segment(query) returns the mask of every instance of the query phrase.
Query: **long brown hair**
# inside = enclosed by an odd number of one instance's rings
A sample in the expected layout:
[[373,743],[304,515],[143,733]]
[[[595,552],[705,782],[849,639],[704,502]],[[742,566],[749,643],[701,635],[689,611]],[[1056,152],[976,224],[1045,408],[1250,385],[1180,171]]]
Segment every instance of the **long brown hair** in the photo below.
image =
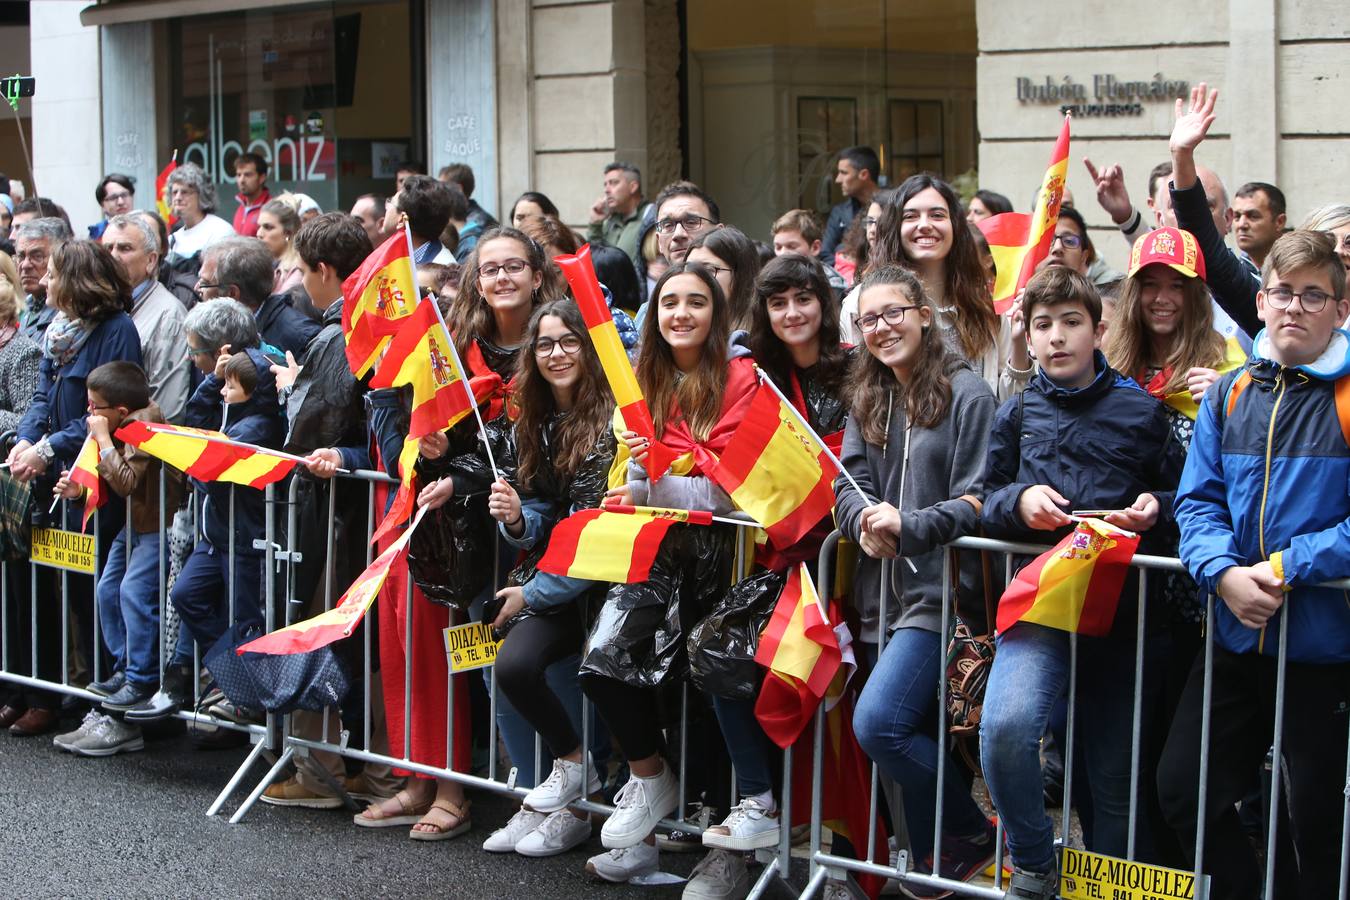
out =
[[999,323],[989,295],[978,250],[968,228],[963,227],[965,212],[958,196],[948,183],[925,172],[908,178],[896,189],[893,202],[884,205],[877,224],[878,246],[873,268],[897,264],[913,269],[914,262],[905,251],[901,233],[904,206],[922,191],[932,188],[942,196],[947,207],[952,233],[952,245],[944,261],[944,302],[955,309],[953,325],[964,357],[977,363],[994,342]]
[[[728,301],[712,273],[701,264],[686,262],[669,267],[657,282],[650,296],[651,307],[643,321],[636,375],[653,417],[656,434],[659,440],[674,411],[685,422],[696,440],[705,441],[719,418],[727,377],[728,344],[730,336],[730,311]],[[659,306],[664,287],[674,276],[691,273],[703,282],[712,303],[712,321],[699,367],[694,372],[682,373],[677,367],[671,349],[659,329]]]
[[[1225,358],[1225,340],[1213,327],[1213,314],[1208,290],[1201,279],[1182,276],[1183,283],[1180,326],[1174,334],[1171,349],[1166,360],[1161,361],[1161,368],[1171,368],[1171,374],[1163,388],[1164,395],[1185,389],[1187,373],[1192,367],[1217,368]],[[1142,382],[1150,361],[1151,341],[1144,314],[1142,292],[1146,267],[1124,280],[1104,349],[1108,364],[1121,373]]]
[[783,391],[789,390],[793,365],[792,357],[787,347],[773,331],[768,311],[768,297],[791,290],[805,290],[816,297],[822,315],[817,338],[819,345],[819,361],[816,369],[821,381],[832,396],[842,396],[847,377],[847,353],[840,344],[840,305],[817,259],[790,252],[772,259],[761,271],[755,286],[756,296],[750,328],[750,347],[755,360]]
[[878,446],[885,446],[892,403],[897,398],[904,404],[908,421],[914,426],[929,428],[941,423],[951,403],[951,386],[949,372],[957,362],[941,337],[935,305],[914,273],[900,266],[887,266],[870,272],[860,285],[859,302],[868,289],[881,286],[897,286],[910,302],[930,311],[930,325],[923,329],[911,379],[908,385],[900,383],[891,369],[876,358],[870,351],[857,354],[849,377],[853,385],[851,414],[858,423],[866,442]]
[[460,275],[459,292],[453,305],[448,323],[461,358],[466,356],[474,339],[491,337],[495,328],[493,312],[481,290],[478,273],[480,249],[492,240],[503,238],[515,240],[524,248],[531,271],[543,275],[540,286],[535,290],[532,299],[532,307],[557,298],[553,282],[549,276],[549,262],[543,248],[529,236],[512,227],[502,226],[488,230],[482,235],[464,265]]
[[129,312],[132,305],[131,286],[122,267],[102,244],[89,240],[75,240],[60,244],[52,253],[51,264],[60,285],[59,296],[50,298],[72,318],[93,322],[103,321],[121,312]]
[[533,351],[543,317],[554,316],[561,320],[566,328],[581,339],[582,345],[575,358],[580,370],[571,410],[559,422],[552,436],[552,464],[559,480],[568,481],[610,426],[615,403],[589,334],[577,305],[569,299],[547,301],[536,308],[527,327],[526,343],[517,357],[514,392],[510,401],[516,410],[515,429],[518,487],[529,488],[545,464],[543,436],[547,419],[557,410],[550,384],[540,371],[540,361]]

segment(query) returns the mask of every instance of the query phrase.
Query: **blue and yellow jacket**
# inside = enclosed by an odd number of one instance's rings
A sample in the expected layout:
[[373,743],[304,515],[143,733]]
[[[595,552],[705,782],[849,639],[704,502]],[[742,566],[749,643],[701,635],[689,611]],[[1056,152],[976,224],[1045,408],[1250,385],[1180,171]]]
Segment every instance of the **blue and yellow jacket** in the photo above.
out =
[[1343,432],[1336,401],[1337,379],[1350,374],[1350,332],[1337,329],[1326,352],[1312,364],[1287,368],[1270,360],[1266,332],[1258,333],[1248,365],[1221,378],[1204,397],[1178,493],[1176,514],[1181,533],[1180,556],[1202,590],[1215,592],[1220,575],[1231,566],[1252,565],[1267,559],[1286,582],[1286,603],[1262,630],[1242,625],[1223,602],[1215,601],[1216,641],[1229,652],[1277,655],[1279,629],[1288,626],[1288,659],[1312,663],[1350,662],[1350,593],[1313,585],[1350,576],[1350,433]]

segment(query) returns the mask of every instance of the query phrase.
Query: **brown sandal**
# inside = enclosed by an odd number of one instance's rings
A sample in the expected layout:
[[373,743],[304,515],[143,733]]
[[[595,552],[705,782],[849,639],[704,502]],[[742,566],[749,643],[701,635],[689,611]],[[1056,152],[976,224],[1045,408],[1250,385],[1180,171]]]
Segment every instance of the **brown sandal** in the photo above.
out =
[[[354,824],[361,827],[378,828],[394,827],[415,824],[432,809],[432,799],[423,804],[413,805],[411,793],[404,788],[393,797],[371,804],[367,809],[353,817]],[[386,813],[386,806],[391,800],[397,802],[401,812],[394,814]]]
[[[462,805],[457,806],[447,801],[434,801],[427,812],[417,824],[422,825],[430,825],[435,831],[420,831],[415,828],[410,829],[409,835],[412,840],[421,841],[440,841],[452,839],[471,830],[472,823],[468,816],[472,801],[466,800]],[[441,816],[434,816],[435,813],[445,814]]]

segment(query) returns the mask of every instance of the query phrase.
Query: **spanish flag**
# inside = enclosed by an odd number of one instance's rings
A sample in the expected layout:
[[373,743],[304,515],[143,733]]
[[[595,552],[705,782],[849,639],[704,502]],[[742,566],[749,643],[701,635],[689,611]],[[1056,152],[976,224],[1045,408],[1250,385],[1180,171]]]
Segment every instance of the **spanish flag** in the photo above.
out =
[[401,482],[398,494],[373,538],[379,539],[410,515],[413,505],[412,482],[420,438],[448,429],[472,411],[480,393],[490,392],[501,380],[495,375],[467,382],[455,348],[432,300],[423,297],[400,326],[370,384],[373,389],[412,385],[413,399],[409,433],[399,460]]
[[1095,519],[1082,519],[1066,538],[1019,571],[1001,598],[997,614],[997,631],[1002,634],[1018,622],[1032,622],[1048,627],[1089,636],[1104,636],[1111,630],[1124,580],[1140,537]]
[[82,531],[86,531],[90,520],[96,510],[104,505],[108,499],[103,490],[101,480],[97,470],[99,455],[99,446],[94,437],[90,434],[86,439],[69,474],[70,481],[83,487],[85,491]]
[[615,399],[625,427],[650,441],[650,448],[644,464],[651,481],[655,481],[665,474],[678,454],[657,440],[650,411],[623,346],[594,270],[588,245],[584,245],[576,255],[560,255],[553,260],[560,266],[570,286]]
[[161,170],[156,179],[156,205],[158,213],[165,223],[167,228],[171,228],[177,223],[177,219],[172,210],[168,180],[177,167],[177,150],[175,150],[170,162]]
[[[1146,391],[1169,407],[1181,413],[1192,421],[1196,420],[1199,408],[1188,389],[1184,388],[1170,394],[1164,394],[1163,389],[1173,375],[1170,367],[1157,373],[1154,378],[1143,384]],[[1226,343],[1224,361],[1215,369],[1221,374],[1234,370],[1244,365],[1247,359],[1246,353],[1235,338],[1229,338]]]
[[165,462],[189,476],[203,482],[229,482],[259,489],[284,479],[301,459],[251,444],[234,441],[222,432],[164,424],[133,421],[125,424],[115,433],[117,438]]
[[602,582],[627,583],[641,582],[647,579],[663,538],[675,523],[710,525],[713,521],[711,512],[617,505],[581,510],[558,523],[552,530],[546,551],[538,564],[538,570],[559,575]]
[[236,653],[254,652],[278,655],[302,653],[315,650],[351,635],[378,596],[391,568],[405,557],[411,536],[423,516],[420,512],[410,527],[366,568],[343,594],[333,608],[311,618],[272,632],[236,648]]
[[390,236],[343,283],[342,325],[346,341],[346,353],[350,367],[358,379],[369,371],[392,336],[400,331],[400,320],[412,315],[419,297],[411,252],[411,243],[406,227]]
[[[831,624],[804,562],[790,571],[773,613],[760,638],[755,660],[768,669],[755,706],[755,716],[768,737],[784,750],[792,745],[804,730],[843,665],[844,653],[841,636]],[[847,626],[842,626],[844,635],[848,635]]]
[[820,438],[768,384],[763,382],[710,476],[728,493],[737,506],[760,522],[775,548],[788,549],[829,513],[834,506],[833,477],[836,471]]
[[997,271],[993,300],[996,312],[1002,314],[1007,312],[1018,292],[1022,290],[1035,272],[1036,266],[1047,257],[1053,242],[1067,174],[1070,138],[1070,117],[1066,115],[1040,190],[1033,214],[1005,213],[984,219],[978,224],[990,247]]

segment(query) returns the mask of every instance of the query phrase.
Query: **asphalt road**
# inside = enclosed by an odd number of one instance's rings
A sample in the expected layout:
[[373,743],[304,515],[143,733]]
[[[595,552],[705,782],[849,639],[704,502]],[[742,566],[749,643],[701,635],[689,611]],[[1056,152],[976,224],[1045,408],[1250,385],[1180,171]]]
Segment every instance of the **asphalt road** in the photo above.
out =
[[[408,839],[406,829],[361,829],[351,824],[350,813],[256,806],[238,826],[225,821],[248,788],[231,800],[222,816],[207,818],[204,812],[244,757],[244,750],[198,752],[182,735],[147,742],[146,751],[101,759],[80,758],[55,749],[48,738],[19,738],[0,732],[0,847],[5,862],[3,895],[29,897],[295,897],[636,898],[678,898],[681,887],[611,885],[591,881],[583,871],[587,856],[601,851],[598,835],[584,848],[543,861],[483,852],[481,842],[513,811],[505,797],[472,791],[474,827],[471,833],[446,843],[417,843]],[[662,854],[662,868],[685,876],[700,857],[694,854]],[[266,768],[259,763],[249,785],[262,777]]]

